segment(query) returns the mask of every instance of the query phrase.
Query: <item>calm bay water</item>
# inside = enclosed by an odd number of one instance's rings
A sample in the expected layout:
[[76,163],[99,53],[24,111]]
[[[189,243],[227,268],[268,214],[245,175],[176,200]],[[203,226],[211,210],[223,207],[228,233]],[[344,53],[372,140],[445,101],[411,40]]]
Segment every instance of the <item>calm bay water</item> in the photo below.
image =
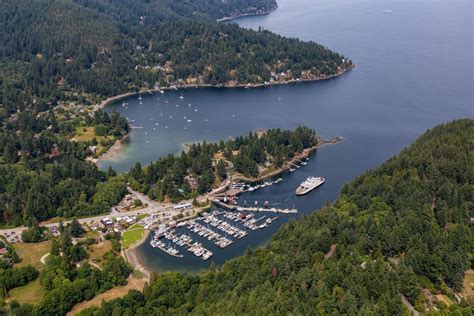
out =
[[[437,124],[458,118],[473,117],[473,51],[472,2],[468,0],[453,1],[335,0],[279,0],[279,9],[266,16],[243,18],[235,21],[244,27],[255,28],[261,26],[280,34],[318,42],[352,59],[357,67],[346,75],[329,81],[252,89],[191,89],[180,91],[168,91],[163,95],[143,95],[142,105],[135,96],[125,100],[129,104],[123,108],[121,100],[107,109],[115,108],[132,120],[135,127],[125,148],[116,159],[101,162],[101,167],[113,166],[116,170],[127,171],[137,160],[145,164],[167,154],[180,152],[185,144],[203,140],[214,141],[247,133],[251,130],[267,128],[293,128],[300,125],[308,125],[325,137],[344,136],[342,144],[323,146],[306,166],[284,177],[285,181],[258,191],[242,195],[241,200],[262,202],[267,200],[274,205],[299,208],[297,217],[320,208],[325,201],[335,199],[344,183],[381,163],[412,142],[427,129]],[[195,271],[206,267],[210,264],[187,254],[181,259],[171,257],[145,243],[137,251],[145,265],[156,271],[176,270]],[[281,224],[293,216],[283,215],[267,229],[259,230],[221,251],[206,243],[214,253],[213,261],[220,265],[227,259],[244,253],[247,248],[261,245],[268,241]],[[322,187],[303,197],[294,196],[295,187],[309,175],[325,176],[328,180]]]

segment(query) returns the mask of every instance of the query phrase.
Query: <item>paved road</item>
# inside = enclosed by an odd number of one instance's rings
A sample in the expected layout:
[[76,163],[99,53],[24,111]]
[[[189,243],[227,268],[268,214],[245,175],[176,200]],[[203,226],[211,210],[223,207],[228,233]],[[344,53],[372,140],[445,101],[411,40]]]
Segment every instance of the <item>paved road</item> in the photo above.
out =
[[[174,204],[168,203],[160,203],[152,200],[145,195],[128,187],[128,191],[133,194],[142,201],[142,203],[148,207],[133,211],[129,211],[125,213],[120,213],[114,212],[109,214],[105,214],[83,218],[77,220],[82,224],[100,221],[102,218],[106,217],[115,218],[121,216],[127,215],[129,216],[142,214],[146,214],[150,215],[155,213],[166,212],[170,213],[170,217],[177,215],[182,211],[173,209]],[[19,226],[14,228],[2,229],[0,231],[0,235],[10,235],[6,238],[10,241],[13,233],[16,237],[17,236],[21,235],[22,231],[26,229],[26,226]],[[53,226],[57,226],[60,222],[51,222],[53,223],[41,224],[41,226],[49,228]],[[187,201],[181,201],[181,203],[190,203],[193,201],[189,200]],[[71,220],[67,220],[62,222],[66,224],[71,222]],[[221,190],[222,186],[218,189]],[[225,184],[228,185],[227,181]]]
[[[95,222],[100,220],[105,217],[111,217],[113,218],[126,215],[130,216],[134,215],[145,214],[151,214],[167,210],[168,212],[173,205],[168,203],[158,203],[150,199],[145,195],[133,190],[130,188],[128,188],[129,191],[140,199],[143,203],[149,205],[146,207],[138,210],[130,211],[125,213],[105,214],[84,218],[78,219],[81,224]],[[3,229],[0,230],[0,235],[5,235],[7,234],[11,236],[13,232],[16,235],[21,235],[22,231],[26,229],[26,226],[20,226],[15,228]],[[57,226],[60,222],[52,222],[54,223],[40,224],[40,225],[48,228],[53,226]],[[63,221],[64,224],[70,223],[72,220]]]
[[[147,207],[142,209],[134,211],[130,211],[125,214],[121,213],[113,215],[105,214],[97,216],[90,217],[78,219],[81,224],[93,222],[98,221],[105,217],[110,217],[114,218],[120,216],[129,215],[127,216],[142,214],[152,214],[158,210],[152,207],[151,207]],[[26,229],[26,225],[13,228],[5,229],[0,230],[0,235],[2,235],[15,233],[16,235],[20,235],[22,231]],[[60,223],[58,222],[52,222],[54,223],[41,224],[41,226],[49,228],[49,227],[56,226]],[[70,223],[72,220],[63,221],[64,224]]]

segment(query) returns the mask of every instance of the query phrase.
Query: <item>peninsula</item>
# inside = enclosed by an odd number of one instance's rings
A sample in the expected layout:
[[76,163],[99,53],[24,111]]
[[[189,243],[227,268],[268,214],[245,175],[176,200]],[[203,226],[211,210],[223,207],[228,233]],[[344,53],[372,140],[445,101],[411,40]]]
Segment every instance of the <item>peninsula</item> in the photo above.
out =
[[[133,293],[122,299],[104,303],[101,307],[90,309],[85,315],[103,314],[144,312],[149,314],[158,309],[166,313],[219,314],[310,314],[316,310],[322,314],[399,314],[425,312],[469,315],[472,310],[472,290],[468,280],[472,280],[471,264],[473,237],[469,210],[473,208],[467,192],[473,188],[468,179],[473,174],[469,164],[472,154],[472,142],[468,142],[474,129],[474,120],[464,119],[430,129],[413,144],[396,156],[375,169],[367,172],[344,186],[337,200],[299,220],[285,224],[266,247],[249,251],[244,256],[228,261],[223,265],[195,275],[180,273],[166,273],[158,275],[143,293]],[[437,185],[440,180],[458,198],[454,199]],[[169,293],[179,293],[171,300]]]
[[[306,150],[318,146],[318,139],[312,130],[303,127],[293,131],[270,130],[262,135],[253,135],[222,144],[197,144],[182,156],[162,159],[145,168],[138,165],[127,174],[119,175],[113,170],[101,171],[92,162],[110,148],[115,149],[130,130],[127,120],[116,112],[107,113],[96,105],[109,98],[119,99],[123,94],[190,86],[253,87],[332,78],[353,68],[352,60],[318,44],[280,36],[264,29],[248,30],[234,24],[218,23],[218,19],[249,14],[260,14],[276,8],[275,0],[187,1],[5,0],[0,11],[1,29],[0,62],[1,120],[0,144],[1,206],[2,250],[1,283],[5,298],[11,293],[22,302],[3,306],[16,314],[65,314],[74,304],[91,298],[116,286],[124,286],[132,269],[120,255],[120,251],[141,236],[146,219],[165,203],[190,199],[200,205],[199,197],[222,187],[230,174],[255,179],[273,174]],[[125,202],[129,217],[119,219],[113,214],[112,227],[106,225],[104,234],[96,234],[96,222],[111,223],[98,215],[111,212]],[[17,256],[15,243],[26,242],[27,255]],[[37,262],[31,267],[27,264],[30,252]],[[129,232],[123,240],[115,229]],[[15,296],[15,290],[21,291],[27,285],[26,294]],[[40,296],[35,302],[27,299]]]

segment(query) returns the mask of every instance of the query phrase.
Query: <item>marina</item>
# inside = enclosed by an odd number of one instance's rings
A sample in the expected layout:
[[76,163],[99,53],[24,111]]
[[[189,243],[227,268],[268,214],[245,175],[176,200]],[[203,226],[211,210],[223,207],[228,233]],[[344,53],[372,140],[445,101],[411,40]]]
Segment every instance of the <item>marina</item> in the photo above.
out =
[[[313,128],[322,136],[344,135],[344,141],[335,146],[323,146],[314,153],[304,167],[293,167],[283,177],[283,182],[239,194],[239,205],[253,207],[255,199],[263,209],[265,201],[271,201],[270,207],[298,209],[298,214],[284,214],[265,212],[251,212],[258,217],[279,215],[278,219],[266,228],[253,231],[246,229],[251,237],[245,237],[222,249],[207,241],[202,243],[215,254],[206,262],[181,248],[182,258],[173,257],[150,245],[151,235],[137,250],[137,254],[144,266],[155,272],[176,271],[197,272],[208,267],[211,260],[219,265],[231,258],[244,254],[248,249],[264,246],[283,223],[316,211],[328,201],[334,201],[344,184],[395,155],[429,128],[437,124],[459,118],[472,116],[472,66],[472,46],[469,40],[470,20],[461,16],[440,20],[441,12],[455,12],[455,7],[447,2],[436,2],[437,9],[433,10],[423,2],[391,2],[392,15],[367,8],[380,6],[379,2],[370,0],[359,6],[327,1],[318,5],[309,1],[280,1],[280,8],[269,16],[235,20],[242,26],[255,29],[259,27],[319,42],[350,57],[357,66],[353,71],[335,80],[268,87],[264,89],[189,88],[178,91],[164,90],[164,94],[142,94],[142,106],[135,95],[111,103],[105,110],[110,114],[114,109],[133,120],[135,125],[144,129],[132,129],[129,139],[122,147],[121,154],[98,162],[104,172],[110,165],[119,172],[130,170],[137,161],[145,165],[171,153],[178,154],[189,144],[202,141],[217,142],[260,129],[276,128],[291,129],[301,124]],[[325,177],[328,181],[308,194],[296,197],[295,189],[310,175]],[[422,26],[413,18],[413,12],[424,11]],[[318,18],[305,18],[308,8],[319,12]],[[464,1],[458,5],[469,11],[471,3]],[[403,29],[399,29],[400,21],[406,24]],[[126,108],[121,106],[123,101],[130,104]],[[298,22],[295,16],[302,17]],[[179,98],[182,92],[184,99]]]
[[181,250],[185,250],[200,258],[205,261],[210,259],[214,254],[211,250],[207,249],[203,244],[206,240],[222,250],[235,242],[247,236],[253,231],[267,228],[274,221],[278,219],[278,216],[271,217],[263,216],[256,218],[255,214],[242,212],[235,212],[214,210],[214,211],[201,214],[202,216],[196,218],[181,222],[171,227],[162,228],[155,232],[150,242],[151,246],[160,250],[173,257],[182,258]]

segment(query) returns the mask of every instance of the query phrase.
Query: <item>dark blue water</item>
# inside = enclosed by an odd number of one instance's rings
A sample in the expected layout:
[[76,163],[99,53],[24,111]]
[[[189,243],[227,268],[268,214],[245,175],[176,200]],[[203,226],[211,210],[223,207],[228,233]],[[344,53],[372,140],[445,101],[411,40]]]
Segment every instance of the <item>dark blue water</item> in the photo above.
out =
[[[311,127],[324,137],[345,136],[341,144],[322,147],[306,166],[289,175],[280,184],[240,197],[246,200],[269,201],[280,206],[297,207],[302,215],[320,208],[326,200],[335,200],[343,183],[380,164],[412,142],[427,129],[437,124],[458,118],[473,117],[473,49],[472,4],[471,0],[451,1],[429,1],[419,0],[405,1],[279,0],[279,9],[266,16],[238,19],[240,26],[252,28],[260,26],[284,35],[318,42],[351,58],[357,66],[353,71],[339,78],[321,82],[253,89],[196,89],[168,92],[163,95],[145,95],[141,106],[135,96],[128,100],[128,109],[122,107],[120,102],[112,106],[135,121],[132,125],[144,127],[133,131],[128,144],[120,157],[113,161],[102,161],[102,167],[110,165],[119,170],[126,170],[137,161],[147,163],[167,154],[182,151],[182,144],[203,140],[214,141],[246,133],[250,130],[275,127],[292,128],[303,124]],[[176,270],[196,271],[210,264],[189,255],[182,259],[172,258],[152,248],[146,243],[138,251],[143,262],[155,271]],[[245,249],[265,243],[271,236],[290,216],[282,216],[267,229],[258,231],[223,250],[216,250],[213,259],[218,265],[231,257],[244,253]],[[294,190],[307,175],[324,176],[328,179],[322,187],[303,197],[294,197]]]

